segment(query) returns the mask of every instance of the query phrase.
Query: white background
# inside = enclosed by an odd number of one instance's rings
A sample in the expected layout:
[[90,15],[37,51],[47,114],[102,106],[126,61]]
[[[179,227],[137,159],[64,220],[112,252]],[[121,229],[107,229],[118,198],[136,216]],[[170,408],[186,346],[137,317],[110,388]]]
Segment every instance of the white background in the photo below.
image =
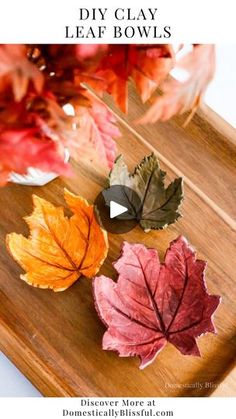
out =
[[[206,103],[211,107],[233,126],[236,127],[236,82],[235,78],[236,66],[236,45],[222,45],[217,47],[217,69],[215,77],[208,89],[206,96]],[[16,368],[4,355],[0,353],[0,396],[38,396],[39,392],[35,388]]]
[[[124,409],[124,401],[129,403],[128,411],[132,410],[136,415],[141,413],[144,407],[145,411],[150,409],[147,402],[151,403],[153,412],[168,412],[173,411],[173,417],[176,419],[196,419],[210,417],[214,417],[214,419],[221,419],[225,417],[228,419],[233,419],[235,410],[235,398],[163,398],[158,399],[150,398],[93,398],[89,399],[85,398],[49,398],[25,399],[23,398],[13,399],[9,402],[7,398],[1,400],[1,411],[3,419],[11,419],[15,418],[26,419],[40,419],[44,418],[57,419],[64,417],[70,418],[75,416],[70,414],[76,411],[81,415],[75,417],[88,417],[88,413],[91,413],[97,410],[103,414],[95,417],[102,417],[115,418],[114,413],[110,410],[115,408],[107,405],[117,403],[116,409]],[[132,417],[128,412],[128,415],[122,417]],[[155,417],[164,417],[162,414]],[[91,406],[91,402],[96,405]],[[134,403],[139,403],[135,407]],[[63,410],[66,415],[63,416]],[[104,414],[106,411],[106,416]]]
[[[162,28],[167,25],[172,27],[172,36],[168,43],[183,43],[187,40],[192,43],[229,43],[235,36],[235,0],[218,1],[214,0],[148,0],[141,2],[134,0],[120,0],[114,4],[111,0],[78,0],[61,1],[53,0],[6,0],[0,14],[0,43],[25,43],[29,42],[34,43],[79,43],[76,39],[65,39],[65,26],[82,26],[89,27],[92,22],[80,20],[79,8],[108,8],[105,23],[107,30],[104,38],[95,40],[99,43],[110,43],[114,42],[113,26],[142,25],[155,25]],[[132,8],[137,17],[141,6],[145,9],[150,8],[159,8],[154,22],[150,20],[146,14],[147,21],[135,20],[128,22],[115,20],[114,15],[115,8]],[[153,43],[153,39],[140,39],[136,30],[135,39],[119,38],[115,42],[124,43]],[[93,24],[93,28],[97,25],[103,25],[104,21],[99,21],[99,14]],[[82,43],[91,43],[91,38],[84,38]],[[163,43],[163,39],[155,39],[155,43]]]

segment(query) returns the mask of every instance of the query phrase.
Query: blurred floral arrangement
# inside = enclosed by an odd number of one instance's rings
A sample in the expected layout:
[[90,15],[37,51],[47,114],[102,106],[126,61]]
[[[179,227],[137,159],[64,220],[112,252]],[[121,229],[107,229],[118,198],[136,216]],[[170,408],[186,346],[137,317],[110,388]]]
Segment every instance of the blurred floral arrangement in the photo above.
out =
[[[175,51],[171,45],[23,45],[5,45],[0,45],[0,185],[6,184],[12,171],[22,174],[26,173],[28,167],[34,167],[46,171],[52,171],[64,175],[71,175],[70,165],[64,162],[64,148],[68,148],[71,156],[77,160],[84,154],[95,153],[104,164],[111,168],[116,156],[115,138],[121,135],[114,116],[102,102],[89,92],[88,85],[101,97],[106,93],[110,94],[123,113],[128,113],[128,81],[132,80],[142,101],[151,101],[148,109],[137,123],[154,123],[158,120],[166,121],[173,116],[190,110],[192,114],[198,106],[208,84],[214,75],[215,63],[214,45],[194,45],[189,53],[177,60]],[[178,67],[188,74],[184,81],[179,81],[170,76],[170,71]],[[64,107],[70,103],[74,113],[69,116]],[[162,95],[155,95],[157,88],[161,89]]]

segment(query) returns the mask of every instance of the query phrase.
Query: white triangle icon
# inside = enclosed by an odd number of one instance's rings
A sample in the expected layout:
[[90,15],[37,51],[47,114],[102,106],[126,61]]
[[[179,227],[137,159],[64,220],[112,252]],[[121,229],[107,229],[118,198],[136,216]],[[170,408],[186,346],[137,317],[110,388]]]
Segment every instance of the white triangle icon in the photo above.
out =
[[114,201],[110,201],[110,218],[114,218],[124,213],[129,210],[127,208],[121,205]]

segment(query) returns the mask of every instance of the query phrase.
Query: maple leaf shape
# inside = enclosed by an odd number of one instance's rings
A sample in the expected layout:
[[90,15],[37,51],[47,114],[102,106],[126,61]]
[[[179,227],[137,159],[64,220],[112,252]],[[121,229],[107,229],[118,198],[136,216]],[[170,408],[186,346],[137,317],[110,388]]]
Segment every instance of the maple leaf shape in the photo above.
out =
[[[109,182],[110,186],[117,185],[123,185],[130,188],[137,193],[141,201],[142,208],[137,208],[137,218],[139,221],[141,226],[144,230],[155,229],[161,229],[178,220],[181,215],[178,211],[178,209],[183,199],[183,182],[182,178],[177,178],[165,188],[164,183],[166,173],[160,169],[159,163],[155,155],[151,154],[150,156],[146,156],[135,169],[133,174],[129,174],[127,167],[122,156],[119,156],[115,162],[114,166],[109,175]],[[127,194],[127,204],[123,204],[128,208],[130,207],[129,197]]]
[[5,84],[11,84],[15,99],[18,103],[25,95],[27,91],[30,82],[31,80],[36,91],[36,92],[40,93],[42,89],[44,81],[44,77],[37,67],[32,63],[31,63],[27,57],[27,49],[25,45],[0,45],[0,92]]
[[56,143],[45,137],[40,136],[39,130],[36,128],[25,128],[21,129],[10,129],[0,132],[0,153],[1,157],[0,162],[0,185],[2,186],[7,182],[9,175],[12,171],[22,174],[26,173],[28,168],[31,167],[39,168],[43,171],[53,171],[60,174],[67,175],[71,173],[70,168],[63,160],[58,151],[58,147]]
[[[183,82],[170,78],[163,83],[161,87],[163,95],[158,97],[154,100],[152,105],[144,115],[136,122],[141,123],[154,123],[158,120],[165,121],[177,114],[182,114],[188,110],[192,110],[190,118],[196,110],[200,103],[207,87],[209,83],[212,79],[215,71],[215,47],[212,45],[198,45],[193,48],[193,51],[188,54],[177,63],[176,68],[180,68],[188,73],[187,81]],[[185,125],[190,119],[189,117]]]
[[[52,95],[42,99],[38,98],[39,104],[36,108],[35,118],[38,126],[44,134],[68,148],[72,157],[77,160],[82,156],[88,155],[91,161],[93,154],[97,156],[111,168],[114,162],[116,153],[116,142],[112,139],[121,136],[119,128],[115,125],[116,119],[107,107],[107,106],[97,99],[93,98],[89,92],[84,89],[82,97],[74,98],[71,101],[75,115],[68,116]],[[40,115],[41,110],[42,118]]]
[[103,337],[103,350],[116,350],[122,357],[139,356],[141,360],[141,369],[152,363],[158,354],[169,341],[184,355],[190,355],[201,356],[195,339],[205,333],[210,332],[215,333],[215,328],[212,320],[212,316],[220,302],[220,297],[207,293],[204,275],[206,263],[201,260],[196,260],[195,253],[184,237],[180,236],[170,244],[165,257],[165,262],[161,264],[156,250],[147,248],[141,244],[134,244],[124,243],[121,257],[114,265],[119,275],[117,283],[104,276],[96,277],[93,282],[95,303],[100,318],[108,328]]
[[138,47],[138,56],[134,60],[133,66],[132,70],[131,75],[135,83],[137,90],[140,95],[143,102],[146,102],[164,79],[165,79],[173,67],[175,62],[174,55],[173,47],[170,45],[163,45],[158,48],[156,45],[151,46],[142,46]]
[[79,151],[85,153],[89,151],[91,156],[92,151],[97,153],[101,160],[106,162],[109,168],[113,167],[116,153],[116,144],[113,138],[118,138],[121,134],[119,129],[115,124],[116,120],[114,116],[103,103],[97,100],[91,100],[91,107],[80,107],[76,108],[76,114],[78,118],[78,126],[75,132],[74,151],[77,156]]
[[105,231],[98,225],[95,216],[93,206],[89,205],[87,201],[81,197],[73,194],[65,189],[65,199],[69,208],[72,210],[73,214],[70,218],[66,217],[62,207],[56,207],[49,202],[35,195],[33,197],[34,209],[32,215],[25,218],[30,230],[30,237],[26,238],[20,234],[12,233],[7,235],[6,241],[9,251],[13,257],[27,273],[20,276],[22,280],[33,286],[43,288],[49,288],[55,291],[63,291],[69,287],[83,275],[87,277],[92,277],[97,273],[105,258],[108,250],[107,235]]
[[[102,87],[112,95],[115,101],[123,112],[127,113],[128,109],[128,79],[132,77],[140,94],[143,101],[146,101],[157,87],[164,79],[174,65],[174,54],[171,46],[165,45],[111,45],[107,53],[100,63],[94,75],[98,80],[103,79],[107,85]],[[94,83],[93,87],[97,88]],[[100,89],[100,83],[98,85]]]

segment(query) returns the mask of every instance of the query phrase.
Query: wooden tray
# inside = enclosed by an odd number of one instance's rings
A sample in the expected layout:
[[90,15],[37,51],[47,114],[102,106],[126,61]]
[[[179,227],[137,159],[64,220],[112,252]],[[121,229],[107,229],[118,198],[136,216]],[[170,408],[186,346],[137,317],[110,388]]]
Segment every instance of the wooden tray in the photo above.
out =
[[65,292],[59,293],[32,288],[19,279],[21,270],[8,253],[5,246],[5,234],[14,231],[28,235],[27,228],[22,218],[32,210],[32,192],[58,205],[64,204],[63,193],[64,186],[92,201],[105,184],[106,170],[91,163],[81,162],[75,165],[76,176],[68,180],[60,178],[43,187],[28,187],[11,184],[0,190],[0,348],[45,396],[181,396],[236,395],[236,384],[234,367],[236,342],[235,335],[236,330],[235,223],[236,148],[235,143],[235,131],[206,109],[197,114],[186,129],[181,128],[183,119],[179,117],[169,122],[143,127],[135,125],[131,122],[144,110],[132,90],[130,96],[130,118],[124,118],[115,110],[120,118],[120,125],[123,135],[118,142],[120,152],[124,154],[127,162],[131,169],[147,154],[156,149],[163,169],[168,171],[169,180],[181,174],[185,176],[185,200],[182,208],[183,218],[165,231],[154,231],[146,234],[138,227],[126,234],[118,235],[109,234],[110,251],[101,273],[116,277],[111,264],[119,255],[121,243],[125,239],[131,242],[143,242],[148,246],[158,248],[162,257],[170,241],[183,233],[197,250],[199,258],[208,260],[207,282],[209,292],[222,295],[223,302],[215,317],[218,335],[209,334],[200,338],[199,342],[202,358],[182,356],[170,343],[158,356],[154,363],[141,372],[138,368],[138,358],[119,358],[116,353],[103,351],[101,347],[102,336],[105,329],[98,317],[94,308],[91,289],[91,281],[83,278]]

